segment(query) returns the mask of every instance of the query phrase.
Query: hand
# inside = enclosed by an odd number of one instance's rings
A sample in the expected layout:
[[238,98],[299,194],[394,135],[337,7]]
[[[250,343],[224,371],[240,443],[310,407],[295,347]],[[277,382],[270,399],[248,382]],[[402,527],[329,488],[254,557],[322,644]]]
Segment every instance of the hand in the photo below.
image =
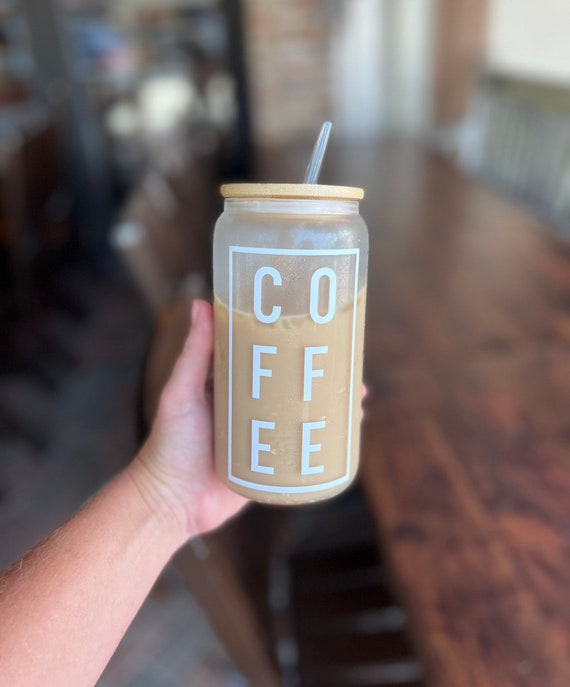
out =
[[[162,393],[156,418],[150,436],[137,457],[128,469],[139,490],[153,511],[164,515],[180,528],[183,539],[214,529],[234,515],[247,503],[246,499],[227,488],[216,475],[213,462],[212,403],[207,387],[213,349],[213,315],[211,305],[197,299],[193,305],[191,330],[169,380]],[[368,391],[362,386],[362,399]]]
[[174,519],[175,524],[181,526],[184,539],[214,529],[238,512],[248,501],[226,487],[216,475],[213,462],[212,405],[207,386],[213,350],[213,315],[211,306],[204,301],[196,300],[193,305],[191,330],[169,380],[162,393],[155,421],[149,438],[129,470],[145,499],[154,510]]

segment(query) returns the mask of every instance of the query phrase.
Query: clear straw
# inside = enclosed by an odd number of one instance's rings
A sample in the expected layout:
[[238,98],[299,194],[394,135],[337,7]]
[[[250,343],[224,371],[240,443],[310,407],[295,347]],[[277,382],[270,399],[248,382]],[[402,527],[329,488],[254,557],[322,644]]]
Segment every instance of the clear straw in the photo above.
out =
[[331,121],[325,121],[320,132],[314,147],[309,164],[306,171],[304,183],[309,184],[316,184],[318,179],[329,138],[332,126]]

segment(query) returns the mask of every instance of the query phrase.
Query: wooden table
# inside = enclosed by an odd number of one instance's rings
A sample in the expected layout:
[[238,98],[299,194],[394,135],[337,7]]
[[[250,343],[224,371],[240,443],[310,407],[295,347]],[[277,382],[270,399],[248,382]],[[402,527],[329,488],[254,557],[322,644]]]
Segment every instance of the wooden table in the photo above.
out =
[[[451,164],[404,141],[331,149],[322,178],[322,182],[361,185],[368,191],[361,209],[370,229],[371,247],[365,365],[370,394],[363,434],[361,481],[378,527],[379,541],[388,556],[431,687],[568,687],[570,683],[570,247],[557,239],[552,231],[481,184],[465,178]],[[279,683],[250,602],[222,552],[208,540],[198,552],[187,547],[177,560],[233,658],[253,684],[273,687]],[[309,147],[265,152],[258,166],[258,179],[295,180],[303,173]],[[228,622],[228,616],[239,618],[239,633]]]
[[[321,181],[365,186],[367,193],[361,211],[369,226],[371,243],[365,374],[371,393],[363,431],[362,482],[403,600],[430,685],[441,687],[568,687],[570,683],[570,247],[557,239],[552,231],[488,187],[464,177],[451,163],[404,142],[332,149]],[[303,169],[303,156],[281,151],[263,157],[259,177],[297,178]]]

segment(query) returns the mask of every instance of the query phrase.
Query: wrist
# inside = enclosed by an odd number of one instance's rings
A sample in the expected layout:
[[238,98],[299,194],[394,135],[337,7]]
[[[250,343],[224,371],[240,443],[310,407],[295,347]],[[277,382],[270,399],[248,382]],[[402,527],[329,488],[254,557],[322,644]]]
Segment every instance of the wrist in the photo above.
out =
[[179,505],[179,500],[169,485],[152,469],[152,462],[147,460],[143,449],[124,471],[134,486],[143,505],[155,525],[162,533],[172,541],[175,550],[184,544],[192,534],[188,532],[186,515],[183,507]]

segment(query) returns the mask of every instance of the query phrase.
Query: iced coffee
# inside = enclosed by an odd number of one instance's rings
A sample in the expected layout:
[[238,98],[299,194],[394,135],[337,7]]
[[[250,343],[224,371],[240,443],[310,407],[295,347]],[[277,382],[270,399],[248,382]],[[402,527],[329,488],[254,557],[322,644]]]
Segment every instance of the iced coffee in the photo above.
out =
[[[332,198],[325,194],[336,187],[317,187],[325,198],[284,198],[265,195],[253,202],[238,203],[228,224],[216,227],[215,256],[215,454],[218,473],[231,488],[255,500],[275,503],[294,504],[327,498],[343,490],[353,480],[359,463],[360,410],[366,289],[367,236],[354,198]],[[216,276],[222,268],[225,274],[222,280]],[[359,193],[356,189],[336,193]]]

